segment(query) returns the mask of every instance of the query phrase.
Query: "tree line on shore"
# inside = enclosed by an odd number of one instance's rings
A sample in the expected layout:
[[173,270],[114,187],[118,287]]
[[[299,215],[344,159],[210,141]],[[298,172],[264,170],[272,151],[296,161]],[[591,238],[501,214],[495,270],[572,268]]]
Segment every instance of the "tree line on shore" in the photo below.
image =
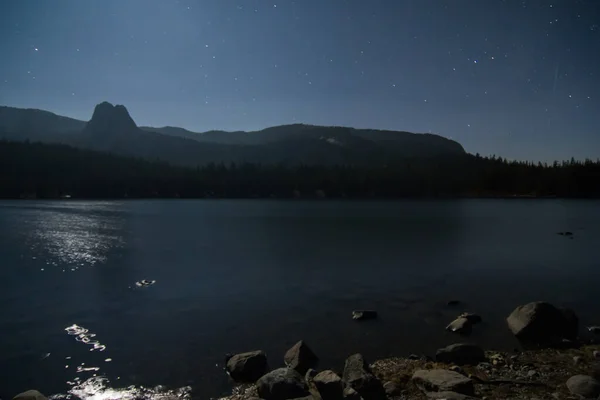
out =
[[207,164],[192,168],[177,167],[157,160],[145,160],[74,148],[65,145],[4,141],[0,141],[0,197],[5,198],[201,198],[207,197],[226,198],[359,198],[454,197],[563,197],[586,198],[600,197],[600,160],[572,160],[549,164],[506,160],[497,156],[485,157],[470,154],[458,156],[421,158],[403,158],[391,163],[368,166],[339,165],[333,166],[291,164],[266,165],[256,164]]

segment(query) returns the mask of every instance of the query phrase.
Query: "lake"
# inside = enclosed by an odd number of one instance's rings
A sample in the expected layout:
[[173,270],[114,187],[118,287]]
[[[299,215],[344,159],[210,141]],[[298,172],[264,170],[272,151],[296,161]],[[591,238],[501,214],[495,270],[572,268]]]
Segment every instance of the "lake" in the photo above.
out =
[[[283,365],[283,353],[299,339],[304,339],[321,359],[320,367],[340,370],[347,355],[361,351],[370,361],[392,355],[433,354],[437,348],[463,340],[443,329],[460,311],[478,312],[485,322],[475,326],[470,340],[487,348],[511,349],[517,346],[503,320],[517,305],[542,299],[575,309],[583,323],[599,323],[600,241],[600,201],[551,200],[478,200],[381,202],[339,201],[152,200],[144,201],[0,201],[0,397],[6,399],[33,387],[48,395],[69,392],[88,398],[97,389],[164,385],[168,389],[191,387],[191,397],[205,399],[227,394],[232,387],[223,369],[225,354],[260,349],[266,350],[271,368]],[[381,317],[374,321],[352,321],[351,310],[361,308],[377,309]],[[141,279],[157,280],[153,286],[139,287],[134,284]],[[451,308],[446,302],[457,298],[465,304]],[[560,231],[574,231],[573,239],[556,234]],[[95,375],[109,381],[87,381]]]

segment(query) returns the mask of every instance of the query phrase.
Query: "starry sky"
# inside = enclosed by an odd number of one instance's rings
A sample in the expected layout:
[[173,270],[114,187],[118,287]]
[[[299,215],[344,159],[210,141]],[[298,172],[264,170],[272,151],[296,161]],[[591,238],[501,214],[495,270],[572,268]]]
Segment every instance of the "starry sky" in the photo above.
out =
[[550,161],[555,159],[600,157],[600,0],[158,0],[2,0],[0,10],[0,105],[39,108],[84,120],[90,119],[94,105],[104,100],[126,105],[138,125],[179,126],[195,131],[222,130],[253,130],[280,124],[305,123],[437,133],[459,141],[468,152],[518,159]]

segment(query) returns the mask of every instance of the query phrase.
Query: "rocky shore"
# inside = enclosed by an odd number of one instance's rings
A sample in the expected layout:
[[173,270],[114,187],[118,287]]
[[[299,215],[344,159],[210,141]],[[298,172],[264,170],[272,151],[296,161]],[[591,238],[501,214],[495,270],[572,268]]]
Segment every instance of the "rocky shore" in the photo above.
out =
[[[436,351],[435,356],[415,355],[379,360],[369,364],[361,354],[350,355],[339,370],[318,370],[319,358],[304,341],[299,341],[283,355],[283,368],[271,369],[265,352],[258,350],[227,356],[225,369],[235,385],[232,394],[219,400],[390,400],[429,399],[464,400],[483,399],[492,400],[523,399],[534,400],[587,399],[600,400],[600,344],[596,344],[600,334],[600,327],[592,326],[580,331],[578,316],[571,310],[557,307],[545,302],[535,302],[517,307],[506,319],[507,326],[522,344],[522,348],[511,353],[488,351],[462,340]],[[461,313],[446,329],[459,335],[467,335],[482,318],[476,314]],[[33,390],[16,395],[13,400],[47,400],[41,393]],[[354,319],[358,315],[376,318],[375,311],[359,311],[352,312]]]
[[[600,345],[595,344],[594,335],[600,334],[600,327],[588,327],[585,331],[589,337],[580,336],[578,316],[571,310],[557,307],[545,302],[535,302],[517,307],[506,319],[507,326],[522,344],[522,350],[516,350],[512,353],[487,351],[476,345],[461,341],[437,350],[434,357],[417,355],[379,360],[369,364],[360,353],[348,356],[342,369],[317,371],[318,358],[304,341],[300,341],[287,351],[282,360],[286,367],[270,370],[266,354],[260,350],[227,357],[226,371],[237,385],[232,394],[220,400],[386,400],[431,399],[462,400],[485,399],[490,400],[525,399],[532,400],[589,399],[600,400]],[[446,329],[459,335],[468,335],[482,317],[471,313],[461,313]],[[362,311],[355,311],[352,316],[362,315]],[[377,316],[370,311],[371,319]]]

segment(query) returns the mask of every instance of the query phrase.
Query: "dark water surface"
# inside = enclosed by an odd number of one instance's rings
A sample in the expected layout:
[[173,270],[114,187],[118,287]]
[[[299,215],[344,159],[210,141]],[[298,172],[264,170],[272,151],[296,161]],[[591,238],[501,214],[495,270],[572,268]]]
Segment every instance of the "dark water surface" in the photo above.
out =
[[[505,325],[504,318],[519,303],[543,299],[576,309],[583,322],[600,322],[600,202],[549,200],[489,200],[370,202],[182,201],[51,202],[47,201],[0,202],[0,397],[6,399],[32,387],[48,394],[65,393],[75,385],[75,393],[89,398],[95,389],[80,384],[95,374],[111,380],[101,384],[112,387],[164,385],[171,389],[191,386],[193,397],[205,399],[226,394],[231,387],[222,368],[225,353],[264,349],[273,368],[281,364],[284,351],[300,338],[306,340],[322,360],[321,367],[342,368],[345,356],[360,351],[369,359],[414,353],[433,354],[438,347],[460,340],[443,328],[461,310],[481,313],[485,322],[475,327],[471,340],[488,348],[511,349],[516,345]],[[371,308],[380,311],[380,320],[361,323],[351,320],[352,309]],[[78,340],[65,329],[75,324],[89,331]],[[465,307],[452,308],[445,305],[450,298],[465,301]],[[139,288],[134,283],[142,279],[157,280],[154,286]],[[555,233],[568,230],[575,233],[573,240]]]

